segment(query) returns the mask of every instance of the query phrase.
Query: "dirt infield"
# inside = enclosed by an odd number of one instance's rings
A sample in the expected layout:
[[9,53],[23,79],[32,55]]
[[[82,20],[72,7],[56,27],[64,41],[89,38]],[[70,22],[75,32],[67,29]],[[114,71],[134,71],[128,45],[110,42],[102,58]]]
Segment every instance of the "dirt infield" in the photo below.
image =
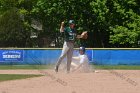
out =
[[67,74],[63,72],[60,72],[56,74],[53,70],[44,70],[40,71],[36,70],[0,70],[0,74],[43,74],[46,76],[31,78],[19,80],[15,80],[11,81],[0,82],[0,93],[140,93],[140,70],[100,70],[99,73],[73,73]]

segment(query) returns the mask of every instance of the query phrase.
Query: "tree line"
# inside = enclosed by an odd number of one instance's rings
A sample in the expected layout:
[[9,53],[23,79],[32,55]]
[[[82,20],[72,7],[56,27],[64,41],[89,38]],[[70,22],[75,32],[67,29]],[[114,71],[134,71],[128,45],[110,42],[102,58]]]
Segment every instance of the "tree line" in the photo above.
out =
[[0,0],[0,47],[58,47],[62,47],[63,43],[63,39],[59,33],[60,23],[64,20],[67,26],[68,20],[73,19],[76,23],[76,28],[79,35],[83,31],[88,31],[88,40],[78,40],[74,43],[76,43],[76,47],[80,46],[80,44],[84,44],[86,47],[93,48],[135,48],[140,46],[140,4],[139,0]]

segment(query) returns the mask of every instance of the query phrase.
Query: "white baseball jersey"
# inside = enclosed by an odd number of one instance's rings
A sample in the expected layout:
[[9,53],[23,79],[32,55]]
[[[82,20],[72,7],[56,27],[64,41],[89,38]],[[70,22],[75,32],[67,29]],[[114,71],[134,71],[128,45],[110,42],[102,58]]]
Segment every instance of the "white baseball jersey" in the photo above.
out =
[[80,55],[79,54],[80,64],[82,64],[80,68],[85,71],[89,70],[89,65],[88,64],[89,60],[86,54],[82,54],[84,55]]
[[89,70],[89,66],[88,62],[89,62],[88,58],[86,54],[82,54],[84,55],[80,55],[77,57],[73,57],[73,62],[71,64],[73,68],[74,65],[74,68],[83,72],[88,72]]

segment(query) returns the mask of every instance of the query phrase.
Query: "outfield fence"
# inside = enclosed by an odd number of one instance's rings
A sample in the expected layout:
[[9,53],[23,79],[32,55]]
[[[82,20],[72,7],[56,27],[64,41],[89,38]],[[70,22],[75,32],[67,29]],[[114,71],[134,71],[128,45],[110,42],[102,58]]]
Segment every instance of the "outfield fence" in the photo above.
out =
[[[17,65],[25,64],[23,65],[30,64],[39,64],[37,65],[44,64],[52,64],[56,63],[57,60],[61,53],[61,48],[1,48],[0,51],[0,62],[1,66],[3,64],[19,64]],[[87,48],[86,53],[88,56],[91,64],[92,63],[100,65],[140,65],[140,49],[138,48]],[[75,48],[74,52],[73,53],[74,56],[78,56],[78,49]]]

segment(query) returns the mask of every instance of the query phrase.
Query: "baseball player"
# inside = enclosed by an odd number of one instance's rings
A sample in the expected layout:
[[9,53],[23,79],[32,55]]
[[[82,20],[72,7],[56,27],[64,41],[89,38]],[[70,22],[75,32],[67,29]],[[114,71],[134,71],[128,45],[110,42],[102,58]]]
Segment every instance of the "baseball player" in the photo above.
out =
[[[71,72],[78,71],[78,70],[83,72],[89,72],[90,68],[89,68],[89,60],[86,54],[85,54],[85,47],[81,47],[79,48],[79,56],[78,57],[73,57],[73,60],[76,60],[76,62],[72,62],[71,66],[73,66],[74,69],[73,69],[73,71]],[[77,63],[76,63],[77,62]]]
[[77,35],[75,27],[75,23],[74,20],[69,20],[69,26],[68,27],[64,27],[64,22],[61,23],[60,32],[61,33],[63,34],[64,38],[64,42],[62,52],[56,64],[55,68],[55,72],[58,72],[59,65],[60,65],[63,59],[67,56],[67,73],[71,72],[70,71],[70,68],[72,59],[74,44],[74,42],[76,38],[85,38],[87,36],[87,32],[83,32],[81,35]]
[[97,71],[93,68],[91,69],[89,66],[89,61],[88,57],[85,53],[86,49],[85,51],[85,47],[80,47],[79,50],[79,56],[77,57],[73,57],[73,60],[76,60],[71,63],[71,67],[73,68],[72,72],[78,71],[83,72],[92,72],[90,71],[97,73],[99,72]]

